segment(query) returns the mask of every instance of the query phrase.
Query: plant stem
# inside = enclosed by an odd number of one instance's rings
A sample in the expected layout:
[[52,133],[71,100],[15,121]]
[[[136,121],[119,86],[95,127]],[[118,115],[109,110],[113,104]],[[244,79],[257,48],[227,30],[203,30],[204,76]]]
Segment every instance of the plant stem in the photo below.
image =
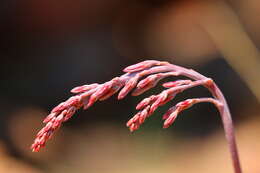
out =
[[[222,103],[222,106],[217,106],[217,107],[219,111],[224,129],[226,139],[228,143],[229,151],[230,151],[233,164],[233,166],[235,173],[242,173],[239,158],[237,146],[234,132],[234,128],[231,115],[225,98],[221,91],[215,83],[214,81],[211,86],[212,87],[208,87],[209,90],[215,98],[216,99],[221,103]],[[172,65],[173,70],[180,69],[178,70],[182,71],[183,75],[195,80],[200,80],[208,78],[191,69],[187,69],[179,66],[170,64],[171,67]]]
[[232,121],[232,118],[230,113],[229,108],[223,95],[219,88],[218,88],[216,84],[214,84],[216,89],[215,90],[216,96],[217,96],[216,98],[223,103],[223,108],[219,110],[224,128],[225,134],[228,144],[232,159],[233,163],[233,168],[234,166],[235,173],[242,173],[242,172],[239,159],[238,151],[236,141],[235,139],[234,128]]

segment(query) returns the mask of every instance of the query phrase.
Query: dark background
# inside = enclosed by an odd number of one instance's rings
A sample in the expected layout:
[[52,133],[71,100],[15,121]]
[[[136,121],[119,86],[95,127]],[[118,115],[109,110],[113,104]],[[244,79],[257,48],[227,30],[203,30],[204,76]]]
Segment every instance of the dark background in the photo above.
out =
[[[217,110],[211,104],[200,104],[184,112],[172,127],[166,130],[161,129],[162,123],[160,115],[169,108],[169,104],[159,110],[134,134],[130,134],[125,126],[126,121],[135,113],[135,105],[148,93],[136,98],[130,96],[119,102],[114,96],[105,102],[98,103],[88,110],[77,112],[75,116],[61,128],[57,134],[40,153],[31,153],[30,146],[36,133],[43,125],[41,121],[55,105],[71,96],[70,89],[76,86],[96,82],[104,82],[122,74],[122,69],[127,66],[148,59],[163,60],[190,68],[214,79],[225,95],[230,107],[238,132],[238,144],[241,149],[242,164],[246,172],[260,172],[260,167],[256,163],[260,153],[259,138],[260,131],[259,116],[259,103],[250,86],[244,79],[239,70],[233,68],[233,64],[228,61],[200,24],[204,21],[203,16],[223,14],[220,7],[214,12],[215,7],[224,6],[234,13],[241,24],[248,38],[257,49],[260,45],[259,2],[254,0],[224,1],[219,5],[212,1],[194,1],[124,0],[68,1],[13,0],[9,1],[1,1],[0,55],[1,59],[0,68],[1,79],[0,84],[0,172],[133,172],[175,172],[213,172],[212,168],[226,172],[232,172],[231,162],[225,141],[220,119]],[[210,95],[205,89],[199,87],[183,93],[177,97],[174,103],[187,98]],[[246,64],[249,57],[236,59]],[[162,88],[158,87],[149,93],[159,93]],[[212,22],[222,28],[222,20]],[[259,83],[259,78],[254,80]]]

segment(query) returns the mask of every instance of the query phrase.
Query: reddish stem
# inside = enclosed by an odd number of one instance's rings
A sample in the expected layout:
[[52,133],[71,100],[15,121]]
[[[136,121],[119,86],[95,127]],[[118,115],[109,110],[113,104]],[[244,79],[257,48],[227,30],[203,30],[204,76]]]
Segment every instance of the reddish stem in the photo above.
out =
[[[218,87],[215,82],[212,81],[212,83],[208,85],[208,89],[217,100],[223,104],[223,106],[216,106],[218,109],[220,114],[224,129],[225,133],[225,137],[226,137],[231,155],[232,160],[235,173],[242,173],[239,158],[237,146],[234,132],[234,128],[230,111],[225,98],[221,91]],[[192,79],[197,80],[207,79],[208,78],[191,69],[187,69],[176,65],[169,64],[169,66],[172,66],[173,70],[180,69],[178,70],[182,71],[182,75],[186,76]]]

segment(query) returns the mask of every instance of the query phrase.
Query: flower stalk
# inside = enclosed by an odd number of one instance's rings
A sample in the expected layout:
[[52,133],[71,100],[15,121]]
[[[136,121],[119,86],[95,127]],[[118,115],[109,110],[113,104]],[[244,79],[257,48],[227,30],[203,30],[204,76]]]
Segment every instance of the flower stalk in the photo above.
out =
[[159,106],[162,106],[172,100],[179,93],[191,88],[198,86],[204,86],[210,91],[213,97],[207,98],[193,98],[182,101],[169,109],[163,116],[164,123],[162,128],[168,128],[176,119],[181,112],[189,108],[195,104],[203,102],[208,102],[214,104],[219,111],[222,121],[232,160],[235,173],[242,173],[235,139],[233,123],[229,109],[223,94],[213,80],[204,76],[193,70],[182,67],[165,62],[151,60],[147,60],[134,65],[132,65],[124,69],[125,74],[119,77],[116,77],[109,81],[102,84],[94,84],[79,86],[70,91],[76,95],[61,103],[53,109],[49,115],[42,121],[47,124],[38,133],[31,147],[34,152],[38,152],[53,135],[55,131],[61,127],[62,123],[71,118],[79,108],[87,109],[97,101],[102,101],[107,99],[119,91],[118,98],[119,100],[124,98],[131,90],[133,96],[137,96],[156,86],[159,81],[170,76],[184,76],[189,78],[189,80],[180,80],[164,83],[163,85],[166,89],[157,95],[153,95],[142,100],[136,107],[138,111],[126,124],[129,129],[132,132],[138,129],[145,121],[149,117],[156,111]]

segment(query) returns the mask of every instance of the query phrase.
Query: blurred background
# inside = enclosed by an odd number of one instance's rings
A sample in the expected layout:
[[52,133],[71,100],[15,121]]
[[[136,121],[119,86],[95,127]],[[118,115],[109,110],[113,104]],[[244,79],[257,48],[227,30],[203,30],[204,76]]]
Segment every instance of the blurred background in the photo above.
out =
[[[199,104],[181,114],[173,126],[166,130],[162,128],[161,114],[171,105],[166,105],[156,112],[138,131],[131,134],[125,126],[128,119],[135,114],[135,106],[146,95],[138,97],[128,97],[119,102],[113,97],[105,102],[100,102],[86,111],[79,111],[70,121],[65,123],[55,136],[40,153],[32,153],[29,148],[37,131],[43,127],[42,120],[54,106],[71,96],[70,89],[76,86],[96,82],[100,83],[122,74],[123,67],[148,59],[162,60],[194,69],[214,79],[224,93],[229,104],[236,128],[236,134],[243,171],[250,173],[260,173],[260,135],[260,65],[259,61],[260,35],[260,0],[254,0],[118,0],[54,0],[2,0],[0,4],[1,21],[0,34],[0,77],[0,172],[21,173],[71,173],[115,173],[127,172],[145,173],[161,172],[165,173],[182,172],[204,173],[233,172],[230,156],[217,110],[211,104]],[[210,95],[205,89],[198,87],[180,94],[171,104],[187,98]],[[150,93],[159,93],[163,88],[157,87]]]

